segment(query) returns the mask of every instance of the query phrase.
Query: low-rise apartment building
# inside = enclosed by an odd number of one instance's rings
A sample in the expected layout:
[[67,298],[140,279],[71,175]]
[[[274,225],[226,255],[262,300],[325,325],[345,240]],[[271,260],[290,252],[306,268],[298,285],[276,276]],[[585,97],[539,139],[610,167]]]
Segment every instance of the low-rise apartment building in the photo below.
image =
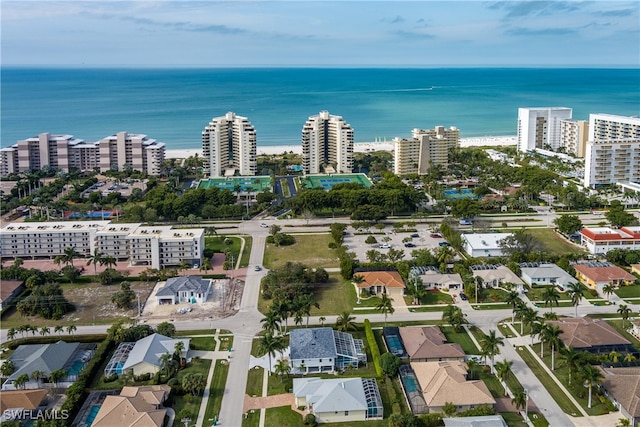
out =
[[96,251],[113,256],[120,261],[128,261],[134,265],[144,265],[157,269],[180,265],[183,261],[192,265],[201,264],[204,247],[204,229],[175,229],[170,226],[142,226],[136,223],[128,224],[115,224],[108,221],[67,221],[65,222],[39,222],[11,223],[0,229],[0,247],[2,259],[11,258],[51,259],[64,254],[65,250],[73,247],[80,256],[89,256]]
[[584,228],[580,231],[581,239],[581,243],[591,254],[602,255],[613,249],[625,249],[636,250],[640,249],[640,226],[628,226],[616,229],[608,227],[602,227]]

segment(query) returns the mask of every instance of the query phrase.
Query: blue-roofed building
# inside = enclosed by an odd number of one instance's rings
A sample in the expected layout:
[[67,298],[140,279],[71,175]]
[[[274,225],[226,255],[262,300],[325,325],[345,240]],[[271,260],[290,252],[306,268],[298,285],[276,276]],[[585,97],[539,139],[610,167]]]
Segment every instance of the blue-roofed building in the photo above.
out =
[[155,333],[136,342],[128,354],[126,361],[122,366],[122,372],[126,372],[130,370],[136,375],[141,375],[147,373],[155,374],[161,369],[162,365],[160,360],[163,354],[168,353],[173,354],[175,350],[175,346],[178,342],[182,342],[183,348],[180,357],[187,360],[190,342],[189,338],[176,339]]
[[191,303],[202,303],[206,302],[212,287],[212,279],[205,279],[200,276],[183,276],[168,279],[163,287],[157,291],[156,296],[159,305],[166,304]]
[[366,355],[364,351],[364,345],[362,340],[356,339],[350,334],[334,330],[330,328],[304,328],[292,330],[290,334],[290,357],[294,373],[333,372],[337,370],[343,370],[349,366],[357,367],[359,362],[366,362]]

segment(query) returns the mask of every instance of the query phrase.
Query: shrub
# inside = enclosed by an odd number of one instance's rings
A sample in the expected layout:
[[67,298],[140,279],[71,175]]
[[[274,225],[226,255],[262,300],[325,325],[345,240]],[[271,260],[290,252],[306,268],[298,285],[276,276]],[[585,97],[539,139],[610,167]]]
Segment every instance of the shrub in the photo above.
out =
[[116,381],[118,378],[118,374],[115,373],[108,376],[104,376],[103,378],[103,382],[106,383],[108,383]]
[[364,323],[365,332],[370,351],[372,356],[375,369],[377,376],[382,377],[384,373],[380,364],[380,351],[376,340],[371,327],[370,321],[365,318]]
[[303,422],[305,426],[315,427],[317,424],[316,418],[314,414],[308,413],[304,418]]
[[136,376],[134,376],[134,380],[138,382],[141,382],[150,380],[151,376],[151,373],[146,373]]
[[377,243],[377,239],[372,235],[370,235],[366,238],[365,243],[369,244],[373,244]]

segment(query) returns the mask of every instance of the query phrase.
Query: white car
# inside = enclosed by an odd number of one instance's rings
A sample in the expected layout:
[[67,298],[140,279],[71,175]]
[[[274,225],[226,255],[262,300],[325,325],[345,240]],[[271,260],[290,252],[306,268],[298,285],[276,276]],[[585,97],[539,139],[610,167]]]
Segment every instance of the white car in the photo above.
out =
[[265,223],[261,223],[260,227],[261,226],[263,228],[268,228],[269,226]]
[[384,243],[386,244],[381,244],[380,247],[382,249],[387,249],[391,248],[391,245],[389,244]]

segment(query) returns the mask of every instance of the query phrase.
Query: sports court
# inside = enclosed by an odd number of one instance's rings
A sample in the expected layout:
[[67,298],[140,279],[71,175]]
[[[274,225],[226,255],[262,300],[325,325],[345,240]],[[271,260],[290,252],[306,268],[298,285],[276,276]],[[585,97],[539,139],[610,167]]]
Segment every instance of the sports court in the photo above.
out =
[[329,190],[334,186],[341,183],[355,183],[363,185],[366,188],[370,188],[373,184],[365,174],[361,173],[356,173],[354,174],[339,174],[317,175],[309,175],[305,177],[304,182],[305,188],[324,188],[325,190]]
[[478,199],[478,195],[474,194],[472,190],[468,189],[447,189],[449,190],[444,190],[444,194],[446,199],[452,200],[467,199]]
[[235,191],[236,187],[240,187],[241,191],[246,192],[248,191],[253,192],[262,192],[266,190],[272,191],[271,180],[270,176],[247,176],[245,177],[236,177],[212,178],[200,180],[198,187],[206,190],[212,187],[217,187],[221,189],[226,189],[231,191]]

